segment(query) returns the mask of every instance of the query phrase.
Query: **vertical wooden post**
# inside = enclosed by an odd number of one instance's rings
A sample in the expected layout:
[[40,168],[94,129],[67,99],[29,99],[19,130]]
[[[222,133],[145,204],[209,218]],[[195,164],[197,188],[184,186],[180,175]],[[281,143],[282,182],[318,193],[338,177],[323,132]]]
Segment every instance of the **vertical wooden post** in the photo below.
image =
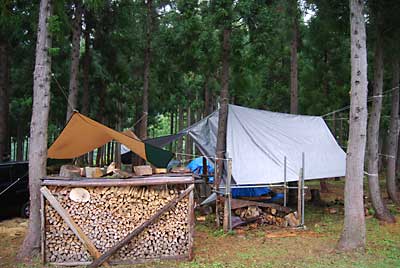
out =
[[45,245],[45,219],[46,221],[45,214],[45,201],[44,197],[42,193],[40,193],[40,207],[41,225],[41,261],[44,266],[46,260],[45,249],[46,248]]
[[231,230],[231,189],[230,189],[232,170],[232,159],[229,158],[227,161],[227,175],[225,183],[225,189],[224,208],[224,217],[223,226],[224,232],[227,232]]
[[[188,217],[188,222],[189,232],[188,230],[189,240],[188,244],[189,250],[189,260],[192,260],[194,256],[193,251],[194,230],[195,224],[194,204],[194,190],[192,190],[189,194],[189,199],[188,210],[189,208]],[[190,186],[194,188],[194,184],[193,184]]]
[[219,158],[218,160],[216,156],[215,159],[215,164],[214,181],[214,190],[216,194],[216,206],[215,210],[216,216],[216,223],[217,227],[220,227],[221,223],[220,224],[219,211],[219,184],[216,180],[216,179],[219,175],[218,174],[220,169],[219,168],[220,163]]
[[287,205],[287,159],[285,155],[284,160],[284,207],[288,206]]
[[302,210],[301,206],[302,202],[301,197],[301,190],[302,188],[301,184],[302,180],[301,181],[302,172],[303,172],[301,167],[300,170],[298,178],[297,193],[298,193],[297,204],[297,218],[300,220],[302,216],[301,214]]

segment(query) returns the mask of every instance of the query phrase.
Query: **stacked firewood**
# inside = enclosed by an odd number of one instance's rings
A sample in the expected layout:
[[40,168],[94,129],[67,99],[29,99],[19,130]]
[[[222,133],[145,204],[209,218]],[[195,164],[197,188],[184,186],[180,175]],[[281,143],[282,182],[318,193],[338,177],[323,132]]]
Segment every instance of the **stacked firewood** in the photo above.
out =
[[[83,190],[88,192],[89,197],[78,198],[71,196],[72,187],[48,187],[52,193],[77,224],[89,238],[100,252],[104,253],[119,241],[148,219],[171,200],[179,195],[178,189],[164,186],[143,186],[139,187],[88,187]],[[188,196],[173,208],[165,213],[154,224],[147,228],[115,254],[111,260],[121,260],[150,259],[163,257],[187,255],[189,250]],[[63,221],[56,211],[52,208],[50,204],[46,203],[45,215],[46,219],[45,232],[45,253],[46,261],[59,263],[66,262],[91,262],[92,258],[78,239]]]
[[299,221],[296,216],[296,213],[285,211],[287,210],[281,210],[274,208],[270,207],[252,206],[248,206],[246,207],[238,208],[234,210],[234,214],[241,219],[243,223],[256,222],[263,224],[274,225],[284,227],[295,227],[299,225]]

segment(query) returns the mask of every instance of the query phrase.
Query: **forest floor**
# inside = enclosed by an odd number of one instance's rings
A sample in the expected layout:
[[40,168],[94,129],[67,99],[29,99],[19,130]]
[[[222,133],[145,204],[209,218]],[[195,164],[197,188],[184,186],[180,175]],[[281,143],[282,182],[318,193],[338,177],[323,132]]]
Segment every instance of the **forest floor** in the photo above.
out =
[[[228,234],[223,233],[213,227],[212,219],[208,218],[203,222],[196,224],[194,258],[192,262],[159,262],[134,266],[138,268],[163,267],[192,268],[220,268],[224,267],[235,268],[255,267],[266,268],[270,267],[289,268],[298,268],[302,267],[313,268],[321,267],[366,268],[391,268],[400,267],[400,211],[389,202],[389,208],[396,216],[398,223],[391,225],[383,225],[371,216],[367,216],[367,244],[365,252],[347,253],[340,253],[335,251],[335,246],[342,230],[343,214],[343,182],[329,181],[330,193],[321,194],[322,199],[328,203],[331,209],[314,207],[306,204],[305,222],[308,230],[291,230],[268,226],[257,226],[251,225]],[[13,219],[0,222],[0,267],[42,267],[39,262],[28,265],[15,264],[14,260],[18,248],[22,242],[27,226],[27,221],[22,219]],[[311,182],[310,187],[319,188],[317,182]],[[133,266],[117,266],[120,268]]]

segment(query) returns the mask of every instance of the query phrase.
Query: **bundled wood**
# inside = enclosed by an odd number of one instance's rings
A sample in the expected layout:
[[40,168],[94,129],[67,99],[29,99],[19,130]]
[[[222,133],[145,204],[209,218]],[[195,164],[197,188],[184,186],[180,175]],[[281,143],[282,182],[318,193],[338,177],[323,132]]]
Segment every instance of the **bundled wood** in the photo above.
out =
[[[167,186],[135,186],[113,187],[88,187],[84,188],[89,194],[91,198],[85,198],[83,202],[76,202],[71,199],[71,192],[74,187],[49,186],[50,191],[75,222],[92,242],[99,252],[103,254],[136,228],[146,221],[165,205],[179,195],[180,189],[176,186]],[[174,207],[166,212],[153,224],[148,227],[113,255],[109,262],[119,262],[129,260],[158,259],[185,256],[189,256],[191,244],[190,215],[189,197],[185,197]],[[45,227],[45,258],[47,262],[56,263],[86,263],[94,260],[82,244],[51,205],[46,202],[45,211],[46,222]]]

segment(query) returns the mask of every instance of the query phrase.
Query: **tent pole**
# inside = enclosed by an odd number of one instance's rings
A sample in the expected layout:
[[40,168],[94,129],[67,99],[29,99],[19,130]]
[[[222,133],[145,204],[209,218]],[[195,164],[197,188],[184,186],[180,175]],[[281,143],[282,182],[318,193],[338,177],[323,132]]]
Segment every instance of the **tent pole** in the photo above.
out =
[[224,209],[224,217],[223,226],[224,232],[227,232],[232,230],[231,225],[232,227],[231,220],[231,188],[230,190],[232,171],[232,159],[230,158],[226,160],[227,162],[227,175],[225,183],[225,188]]
[[285,155],[284,160],[284,207],[288,206],[287,205],[287,159]]

